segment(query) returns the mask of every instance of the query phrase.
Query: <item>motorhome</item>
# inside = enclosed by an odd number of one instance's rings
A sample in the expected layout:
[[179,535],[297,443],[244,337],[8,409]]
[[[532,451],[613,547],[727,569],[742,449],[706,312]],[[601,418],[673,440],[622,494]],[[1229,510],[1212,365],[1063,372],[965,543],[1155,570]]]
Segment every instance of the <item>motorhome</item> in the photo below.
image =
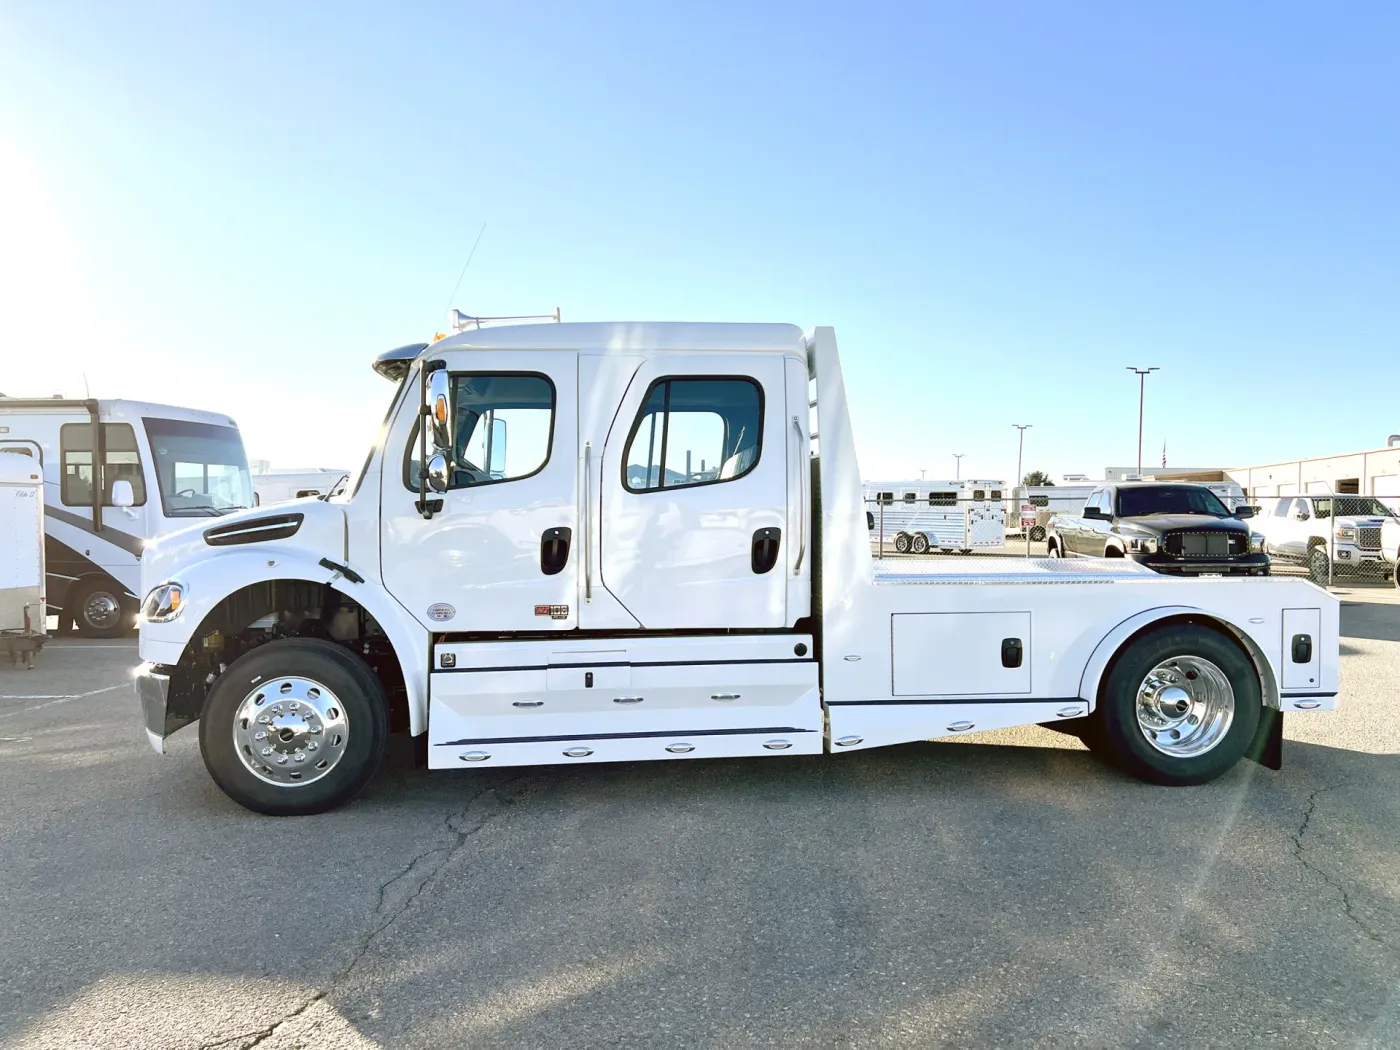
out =
[[114,637],[135,627],[143,549],[150,540],[191,523],[253,506],[253,496],[242,442],[235,422],[225,415],[129,400],[0,398],[0,451],[28,457],[40,467],[44,482],[47,606],[65,628],[70,623],[86,636]]
[[863,493],[868,530],[876,545],[902,553],[963,553],[1000,548],[1005,544],[1006,529],[1005,482],[996,480],[968,480],[936,481],[922,480],[865,482]]
[[349,470],[315,468],[306,470],[268,471],[252,475],[254,504],[260,506],[305,497],[335,496],[343,493],[350,476]]
[[[228,796],[254,811],[286,815],[324,811],[351,799],[379,768],[391,730],[408,733],[429,770],[749,756],[852,755],[869,748],[1042,722],[1078,731],[1093,750],[1153,784],[1186,785],[1213,780],[1245,757],[1279,767],[1284,713],[1332,710],[1339,694],[1339,600],[1300,578],[1183,579],[1160,575],[1131,562],[953,558],[874,562],[835,330],[779,324],[571,323],[474,330],[385,352],[374,366],[395,385],[378,439],[344,500],[305,499],[203,521],[154,541],[142,561],[141,660],[135,683],[149,740],[159,753],[170,734],[196,722],[205,767]],[[485,451],[492,418],[510,422],[496,470]],[[343,427],[331,411],[306,414],[307,426]]]

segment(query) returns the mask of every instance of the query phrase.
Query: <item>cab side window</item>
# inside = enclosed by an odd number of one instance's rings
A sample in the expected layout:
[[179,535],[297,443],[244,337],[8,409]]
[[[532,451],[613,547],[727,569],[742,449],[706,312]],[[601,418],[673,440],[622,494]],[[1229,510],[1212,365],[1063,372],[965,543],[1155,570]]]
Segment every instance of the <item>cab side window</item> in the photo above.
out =
[[[456,440],[450,489],[522,479],[539,472],[548,461],[551,451],[556,392],[551,380],[539,373],[485,373],[477,374],[452,374],[452,396]],[[415,423],[406,452],[405,485],[416,491],[419,483],[419,429]]]
[[652,383],[630,433],[623,459],[623,480],[626,490],[637,493],[737,480],[751,471],[760,459],[764,401],[759,383],[746,377],[665,377]]
[[[61,500],[67,506],[93,506],[93,468],[94,456],[92,427],[90,423],[64,424],[60,429]],[[135,433],[131,423],[103,423],[103,439],[105,445],[103,479],[103,506],[112,506],[112,488],[115,481],[122,479],[129,481],[132,487],[135,507],[146,503],[145,485]]]

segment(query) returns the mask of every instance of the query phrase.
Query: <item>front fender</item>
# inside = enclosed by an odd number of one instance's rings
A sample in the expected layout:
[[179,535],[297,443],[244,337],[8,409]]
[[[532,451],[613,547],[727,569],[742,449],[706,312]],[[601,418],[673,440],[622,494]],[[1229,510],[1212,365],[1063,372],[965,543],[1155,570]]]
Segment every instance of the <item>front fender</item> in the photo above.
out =
[[140,657],[150,664],[177,665],[187,645],[213,610],[234,591],[253,584],[277,580],[293,580],[332,585],[359,604],[377,621],[392,645],[402,668],[407,694],[411,733],[416,736],[426,731],[426,684],[430,637],[380,584],[369,578],[357,583],[307,558],[267,549],[229,551],[183,567],[177,575],[186,590],[182,615],[167,623],[140,623]]
[[1176,605],[1160,607],[1138,613],[1119,623],[1100,641],[1082,672],[1079,696],[1088,702],[1091,712],[1095,708],[1100,684],[1112,658],[1129,638],[1152,624],[1180,617],[1207,619],[1226,629],[1239,640],[1250,656],[1260,677],[1262,694],[1266,707],[1279,708],[1278,672],[1271,654],[1252,634],[1219,612],[1205,608]]

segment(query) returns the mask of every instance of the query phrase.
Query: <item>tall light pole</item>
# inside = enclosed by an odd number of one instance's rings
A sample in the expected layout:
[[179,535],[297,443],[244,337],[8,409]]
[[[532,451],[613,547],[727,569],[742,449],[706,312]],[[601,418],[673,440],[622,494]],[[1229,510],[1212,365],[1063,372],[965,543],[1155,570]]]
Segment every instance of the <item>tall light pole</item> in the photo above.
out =
[[1157,365],[1143,369],[1132,366],[1125,366],[1127,370],[1135,372],[1139,376],[1140,382],[1139,424],[1137,465],[1137,475],[1141,478],[1142,446],[1143,416],[1145,389],[1145,377],[1149,374],[1158,370]]
[[966,454],[953,454],[953,458],[955,459],[955,480],[960,480],[960,461],[964,456]]
[[1018,440],[1018,461],[1015,484],[1012,491],[1019,493],[1022,485],[1022,455],[1024,439],[1024,430],[1030,428],[1034,425],[1018,425],[1012,424],[1019,431]]

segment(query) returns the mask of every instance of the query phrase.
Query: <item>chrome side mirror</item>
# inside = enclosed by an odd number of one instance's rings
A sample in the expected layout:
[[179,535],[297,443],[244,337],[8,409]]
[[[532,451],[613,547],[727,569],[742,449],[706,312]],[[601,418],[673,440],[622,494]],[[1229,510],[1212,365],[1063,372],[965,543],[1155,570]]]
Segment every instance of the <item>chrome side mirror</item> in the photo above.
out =
[[445,368],[440,368],[429,375],[427,405],[433,443],[435,447],[450,453],[454,448],[454,436],[452,432],[454,424],[451,401],[451,377]]
[[448,464],[447,457],[440,452],[433,455],[428,461],[426,473],[426,479],[429,487],[436,493],[443,493],[449,488]]

